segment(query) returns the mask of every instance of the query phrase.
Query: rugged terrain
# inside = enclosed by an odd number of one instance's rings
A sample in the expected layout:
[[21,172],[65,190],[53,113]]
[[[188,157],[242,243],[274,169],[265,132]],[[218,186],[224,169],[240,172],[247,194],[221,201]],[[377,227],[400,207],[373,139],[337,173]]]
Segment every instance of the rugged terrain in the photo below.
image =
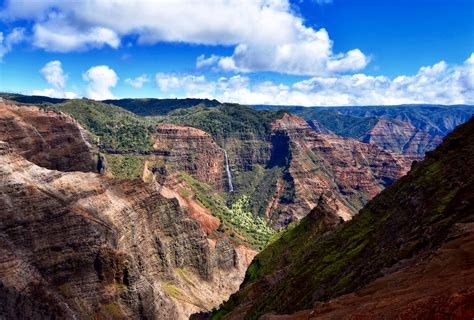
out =
[[[323,190],[329,190],[337,199],[339,214],[348,220],[372,197],[405,173],[411,167],[408,158],[350,138],[341,138],[329,132],[316,132],[302,119],[281,111],[257,111],[247,107],[229,104],[206,107],[205,100],[198,106],[193,107],[199,100],[182,101],[186,108],[168,111],[162,118],[141,117],[115,106],[88,100],[71,100],[43,105],[41,110],[64,112],[68,114],[89,130],[101,153],[98,162],[99,170],[113,177],[131,179],[140,178],[149,183],[157,183],[178,197],[192,203],[187,207],[197,208],[202,205],[213,215],[222,218],[224,231],[257,248],[262,248],[270,233],[261,228],[248,229],[246,222],[227,219],[233,205],[248,201],[245,211],[268,220],[274,228],[278,229],[302,218],[316,205],[316,201]],[[119,100],[122,104],[135,110],[151,103],[150,113],[159,100]],[[255,221],[250,225],[262,223]]]
[[[415,163],[409,175],[394,183],[409,170],[412,160],[439,143],[412,123],[375,117],[366,131],[360,130],[367,137],[342,137],[317,120],[308,121],[284,111],[259,111],[243,106],[196,99],[165,101],[153,99],[126,99],[105,103],[85,99],[69,100],[12,95],[18,102],[0,101],[0,297],[0,315],[9,318],[47,317],[72,318],[140,318],[185,319],[192,313],[209,312],[238,289],[247,271],[243,286],[215,316],[250,317],[298,313],[287,317],[340,314],[327,303],[360,305],[361,315],[393,314],[396,305],[414,299],[442,268],[453,283],[452,290],[432,299],[452,301],[445,308],[464,311],[471,293],[463,291],[464,282],[452,276],[456,271],[470,279],[471,257],[449,249],[470,248],[469,237],[472,207],[472,172],[465,162],[472,157],[472,123],[462,126],[422,163]],[[427,276],[397,301],[388,302],[380,287],[393,284],[393,295],[411,284],[411,279],[421,272]],[[403,309],[411,316],[429,306],[429,299]],[[435,262],[433,252],[453,261],[450,269]],[[377,298],[377,309],[368,301],[371,294]],[[350,222],[352,217],[375,195],[374,199]],[[261,253],[247,269],[258,249]],[[434,293],[443,291],[441,281]],[[434,316],[442,311],[428,309]],[[274,229],[287,228],[276,235]],[[360,128],[368,124],[361,119]],[[377,194],[393,183],[387,191]]]
[[0,102],[0,141],[9,142],[13,150],[27,159],[39,165],[53,170],[93,172],[97,170],[97,150],[90,142],[90,137],[74,118],[64,113],[59,114],[33,106],[21,107]]
[[407,156],[414,160],[419,160],[423,158],[426,152],[432,150],[442,142],[442,135],[431,135],[426,131],[417,128],[407,122],[397,121],[392,121],[381,118],[377,120],[376,124],[359,139],[364,142],[377,145],[384,149],[394,151]]
[[[184,319],[192,313],[211,309],[237,289],[255,252],[218,230],[220,221],[204,208],[194,207],[195,201],[181,201],[155,184],[136,180],[118,180],[97,173],[76,171],[96,171],[95,162],[92,168],[80,166],[88,163],[83,160],[97,155],[86,148],[87,144],[81,134],[81,127],[67,115],[25,106],[18,107],[4,103],[2,109],[2,140],[0,150],[0,219],[0,315],[9,319],[30,317],[45,318],[53,316],[63,318],[141,318]],[[35,153],[34,144],[42,144],[46,148],[61,147],[51,158]]]
[[260,110],[277,110],[284,109],[307,120],[313,128],[319,132],[331,132],[344,137],[349,137],[375,144],[387,150],[404,154],[413,159],[418,160],[422,159],[425,153],[435,148],[447,134],[457,126],[468,120],[474,113],[474,106],[466,105],[443,106],[439,105],[412,105],[390,106],[364,106],[342,107],[317,107],[269,106],[262,105],[253,107]]
[[429,319],[438,318],[443,319],[456,314],[461,319],[470,319],[473,313],[472,296],[474,262],[472,252],[472,224],[474,220],[474,168],[468,164],[474,156],[474,118],[448,135],[436,150],[428,153],[425,160],[415,164],[411,171],[371,200],[351,221],[342,224],[331,203],[335,200],[330,196],[321,196],[317,207],[296,226],[289,229],[257,255],[248,269],[245,280],[239,291],[215,314],[214,318],[238,319],[242,318],[253,319],[265,314],[270,318],[279,318],[274,314],[295,314],[289,318],[304,319],[309,317],[339,319],[344,311],[351,309],[351,313],[342,317],[353,319],[376,318],[382,314],[386,319],[412,318]]
[[[278,180],[277,185],[281,185],[274,197],[276,201],[270,204],[267,211],[276,225],[283,226],[293,221],[301,219],[313,208],[317,205],[318,200],[323,193],[334,199],[334,208],[337,208],[337,214],[345,220],[349,220],[366,202],[409,170],[411,163],[406,157],[383,150],[375,145],[366,144],[350,138],[342,138],[332,134],[317,133],[301,118],[285,113],[283,117],[273,122],[272,137],[274,149],[278,146],[279,152],[273,158],[289,159],[282,178]],[[292,188],[291,196],[285,195],[284,190]],[[286,155],[281,153],[287,151]]]

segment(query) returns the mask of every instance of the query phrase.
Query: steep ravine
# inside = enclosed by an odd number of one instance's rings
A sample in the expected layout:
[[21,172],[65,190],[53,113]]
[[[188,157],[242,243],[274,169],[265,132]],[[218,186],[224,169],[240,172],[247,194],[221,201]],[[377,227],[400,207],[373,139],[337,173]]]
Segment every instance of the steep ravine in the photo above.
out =
[[190,313],[213,308],[237,288],[253,255],[253,251],[241,246],[234,246],[226,236],[209,241],[199,224],[173,199],[168,200],[139,181],[118,181],[90,173],[52,171],[36,166],[10,151],[4,142],[0,159],[1,177],[0,219],[1,249],[0,280],[9,294],[1,296],[3,308],[0,312],[10,319],[15,317],[13,301],[21,298],[24,302],[20,317],[34,311],[28,308],[30,304],[41,303],[46,312],[62,317],[93,317],[97,316],[144,317],[167,319],[185,319]]
[[239,291],[214,314],[214,319],[256,319],[264,315],[263,319],[379,319],[469,319],[473,317],[474,258],[471,251],[473,246],[472,227],[474,220],[474,167],[469,164],[474,155],[474,118],[446,137],[437,149],[427,154],[425,160],[415,164],[409,173],[384,190],[367,204],[352,220],[339,225],[340,221],[333,197],[324,195],[319,198],[319,205],[296,226],[289,229],[256,256],[247,271],[245,280]]
[[[188,199],[179,198],[177,194],[166,193],[164,188],[157,190],[156,185],[136,180],[119,180],[95,173],[97,153],[87,141],[87,134],[70,116],[33,107],[2,104],[0,137],[10,142],[1,142],[0,167],[0,316],[10,319],[51,317],[68,318],[131,318],[186,319],[192,313],[209,310],[217,306],[237,289],[255,252],[218,231],[219,221],[207,209]],[[216,176],[217,186],[223,180],[221,167]],[[219,166],[223,163],[223,153],[217,150],[222,157]]]

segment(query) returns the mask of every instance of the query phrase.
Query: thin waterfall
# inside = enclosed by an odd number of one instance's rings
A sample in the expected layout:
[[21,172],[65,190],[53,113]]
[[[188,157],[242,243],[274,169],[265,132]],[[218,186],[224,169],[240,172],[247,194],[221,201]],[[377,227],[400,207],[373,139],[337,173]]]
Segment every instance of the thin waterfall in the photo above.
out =
[[229,192],[233,192],[234,190],[232,182],[231,170],[230,172],[228,157],[227,152],[225,149],[222,149],[224,153],[225,159],[225,168],[227,176],[228,182],[228,184]]

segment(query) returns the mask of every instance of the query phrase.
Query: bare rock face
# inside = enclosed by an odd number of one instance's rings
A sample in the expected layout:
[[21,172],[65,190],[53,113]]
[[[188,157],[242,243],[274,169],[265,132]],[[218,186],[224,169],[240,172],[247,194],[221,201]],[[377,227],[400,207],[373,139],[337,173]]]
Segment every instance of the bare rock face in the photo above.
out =
[[20,155],[40,166],[50,169],[62,171],[71,171],[94,172],[98,170],[96,162],[97,152],[89,142],[89,134],[71,117],[62,113],[47,111],[34,106],[16,106],[0,100],[0,140],[10,143],[11,148]]
[[442,136],[434,136],[425,131],[418,129],[408,122],[398,121],[392,121],[384,119],[380,119],[375,126],[372,127],[361,140],[362,141],[367,143],[374,144],[384,149],[403,154],[408,156],[414,160],[418,160],[422,159],[427,151],[433,150],[436,146],[440,144],[442,140]]
[[195,128],[182,126],[165,124],[157,127],[154,136],[154,143],[153,148],[155,153],[161,153],[162,155],[155,155],[151,161],[155,163],[154,168],[155,172],[161,168],[165,168],[166,172],[184,171],[193,177],[214,187],[219,190],[223,190],[225,184],[224,175],[224,151],[217,145],[209,134],[201,130]]
[[2,142],[0,146],[0,271],[0,315],[9,319],[30,317],[41,318],[125,318],[186,319],[192,313],[209,310],[217,306],[237,289],[254,254],[245,247],[233,247],[227,239],[209,240],[197,222],[182,210],[177,200],[165,198],[141,181],[117,180],[91,173],[52,171],[38,166],[13,153],[15,149]]
[[300,219],[315,207],[321,194],[326,194],[334,199],[334,203],[337,207],[339,216],[346,220],[350,219],[366,202],[377,194],[385,187],[406,173],[410,169],[411,161],[401,155],[388,152],[374,145],[362,143],[354,139],[344,138],[331,134],[323,134],[315,132],[303,119],[286,113],[282,118],[273,122],[273,134],[272,138],[274,149],[280,159],[286,151],[288,160],[288,174],[280,181],[281,187],[277,188],[276,201],[271,202],[267,212],[273,212],[272,221],[277,226],[283,226],[294,220]]

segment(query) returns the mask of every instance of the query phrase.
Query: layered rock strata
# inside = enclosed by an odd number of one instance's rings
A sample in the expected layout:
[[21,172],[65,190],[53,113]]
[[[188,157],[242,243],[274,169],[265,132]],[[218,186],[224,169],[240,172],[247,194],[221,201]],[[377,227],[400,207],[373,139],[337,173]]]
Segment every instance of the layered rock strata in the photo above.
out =
[[35,106],[17,106],[0,100],[0,140],[10,143],[11,148],[17,153],[38,165],[52,170],[93,172],[97,171],[97,151],[91,143],[90,135],[80,126],[76,120],[66,114],[47,111]]
[[411,161],[404,156],[386,151],[374,145],[362,143],[354,139],[344,138],[331,134],[324,134],[314,131],[303,119],[286,113],[282,118],[273,122],[273,134],[272,138],[274,149],[279,158],[287,157],[287,173],[279,182],[282,186],[277,189],[275,198],[280,200],[271,202],[267,212],[273,212],[272,220],[279,227],[301,218],[314,208],[321,194],[325,193],[334,198],[338,208],[338,213],[343,219],[348,220],[370,199],[409,170]]
[[0,187],[0,291],[0,314],[10,319],[29,317],[92,318],[131,318],[186,319],[191,313],[211,309],[236,290],[254,253],[246,248],[232,243],[225,237],[209,240],[199,224],[183,210],[176,199],[167,199],[141,181],[116,180],[90,173],[52,171],[38,166],[15,154],[6,143],[1,143],[0,167],[2,180]]

